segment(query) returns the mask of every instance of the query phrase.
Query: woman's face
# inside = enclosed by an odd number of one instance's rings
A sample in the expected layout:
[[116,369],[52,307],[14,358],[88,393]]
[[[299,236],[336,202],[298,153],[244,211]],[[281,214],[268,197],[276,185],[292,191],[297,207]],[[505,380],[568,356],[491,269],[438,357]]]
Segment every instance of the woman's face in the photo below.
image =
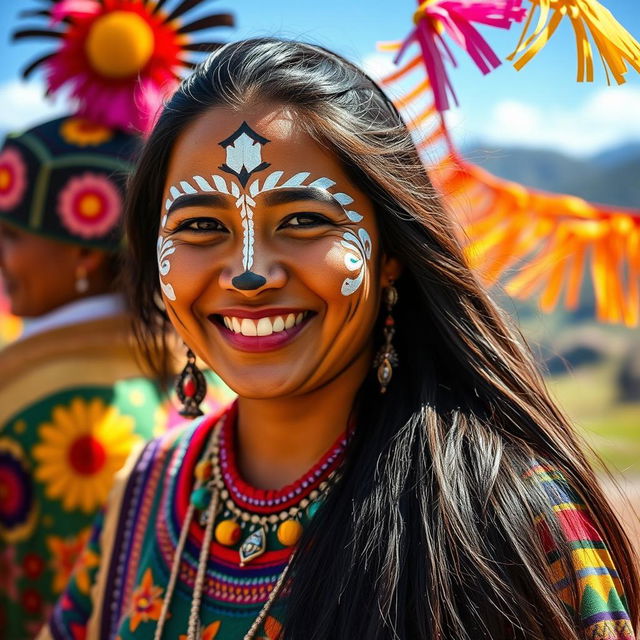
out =
[[77,268],[79,249],[75,247],[25,231],[0,221],[0,276],[10,302],[10,309],[13,314],[24,317],[36,317],[51,311],[77,297],[74,289],[75,273]]
[[370,365],[372,354],[372,328],[379,311],[381,288],[397,275],[397,263],[382,256],[372,201],[350,180],[336,158],[295,126],[295,118],[284,109],[271,107],[240,112],[217,108],[201,116],[180,136],[172,152],[163,198],[158,243],[158,260],[162,293],[169,315],[182,337],[241,397],[266,398],[307,393],[352,370],[362,377]]

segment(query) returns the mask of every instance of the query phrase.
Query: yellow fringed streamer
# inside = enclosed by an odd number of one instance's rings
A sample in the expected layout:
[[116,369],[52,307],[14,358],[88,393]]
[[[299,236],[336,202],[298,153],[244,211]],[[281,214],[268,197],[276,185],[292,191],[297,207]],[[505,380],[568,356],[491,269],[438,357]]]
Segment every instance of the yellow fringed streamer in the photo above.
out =
[[[506,58],[512,60],[521,55],[513,64],[516,69],[521,70],[547,43],[565,16],[570,19],[575,33],[577,56],[577,82],[593,81],[594,76],[593,53],[589,35],[590,34],[604,66],[608,84],[610,84],[610,73],[618,85],[625,82],[624,74],[628,71],[628,64],[640,73],[640,44],[613,16],[608,9],[595,0],[531,0],[533,7],[526,21],[520,38],[514,52]],[[529,34],[536,9],[539,13],[537,23],[531,34]]]

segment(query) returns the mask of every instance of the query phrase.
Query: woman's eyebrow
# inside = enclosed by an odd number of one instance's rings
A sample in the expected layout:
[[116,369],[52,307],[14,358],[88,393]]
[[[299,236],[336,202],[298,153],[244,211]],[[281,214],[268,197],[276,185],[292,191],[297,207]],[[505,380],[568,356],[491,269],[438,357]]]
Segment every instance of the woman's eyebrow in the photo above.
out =
[[332,206],[341,212],[344,212],[343,208],[337,200],[328,191],[315,187],[291,187],[289,188],[277,188],[266,193],[264,197],[264,201],[267,206],[273,206],[298,202],[307,200],[315,200]]
[[167,217],[179,209],[187,207],[200,206],[206,206],[230,209],[232,206],[232,202],[229,197],[219,194],[191,194],[180,196],[172,203],[167,211]]

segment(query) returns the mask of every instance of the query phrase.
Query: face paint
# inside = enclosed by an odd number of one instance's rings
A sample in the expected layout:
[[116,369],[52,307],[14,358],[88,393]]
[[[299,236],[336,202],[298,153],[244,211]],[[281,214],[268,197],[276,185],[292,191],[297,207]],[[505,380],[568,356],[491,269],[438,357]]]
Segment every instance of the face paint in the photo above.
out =
[[[164,282],[162,278],[169,274],[171,266],[168,256],[172,255],[175,251],[175,247],[173,241],[164,237],[163,235],[159,235],[157,242],[157,258],[161,289],[167,298],[172,301],[176,300],[175,292],[171,284]],[[162,220],[161,228],[163,231],[168,217],[165,215]]]
[[[234,176],[241,186],[231,179],[229,186],[223,176],[213,174],[210,182],[201,176],[193,176],[192,180],[196,187],[184,180],[179,183],[180,188],[174,185],[170,187],[170,195],[165,204],[167,211],[178,198],[197,193],[215,191],[233,196],[241,215],[243,231],[243,273],[233,279],[233,285],[240,289],[256,289],[267,283],[264,277],[251,271],[254,261],[254,217],[255,197],[270,190],[308,187],[323,190],[338,202],[351,222],[357,223],[363,220],[363,216],[347,207],[355,200],[344,192],[333,193],[329,190],[337,183],[326,177],[320,177],[306,184],[311,172],[300,172],[281,183],[284,171],[274,171],[265,178],[261,187],[259,178],[252,181],[247,190],[247,184],[253,175],[271,166],[262,159],[262,149],[269,141],[251,129],[245,121],[233,134],[218,144],[226,150],[226,162],[219,169]],[[341,293],[346,296],[352,295],[361,285],[365,276],[365,268],[372,254],[371,238],[365,228],[359,227],[356,235],[350,231],[344,232],[341,246],[348,250],[344,258],[344,264],[349,271],[357,272],[354,278],[347,278],[342,282]],[[165,259],[166,273],[170,268],[169,261]],[[167,255],[176,249],[168,247]],[[157,250],[160,257],[160,238]]]
[[[173,302],[161,291],[172,322],[183,339],[242,397],[267,398],[303,394],[349,375],[367,375],[374,347],[372,329],[380,315],[380,293],[387,280],[388,257],[381,253],[375,207],[366,190],[354,181],[336,154],[324,144],[319,144],[297,125],[296,117],[279,107],[266,106],[242,113],[226,108],[213,108],[194,121],[175,142],[170,156],[164,190],[167,219],[160,234],[174,243],[175,253],[164,257],[170,261],[170,272],[161,279],[173,287],[177,299]],[[253,221],[255,230],[251,271],[245,271],[251,238],[241,221]],[[241,124],[246,121],[257,134],[253,136]]]

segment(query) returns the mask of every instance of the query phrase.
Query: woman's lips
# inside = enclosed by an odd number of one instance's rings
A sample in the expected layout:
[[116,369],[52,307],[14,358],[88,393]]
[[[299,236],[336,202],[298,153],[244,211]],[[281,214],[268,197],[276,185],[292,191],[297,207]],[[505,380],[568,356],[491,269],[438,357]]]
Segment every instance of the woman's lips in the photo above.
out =
[[223,314],[211,314],[208,319],[216,326],[224,338],[236,349],[248,352],[262,352],[278,349],[290,343],[308,323],[315,314],[314,312],[291,309],[274,310],[264,311],[227,311]]

